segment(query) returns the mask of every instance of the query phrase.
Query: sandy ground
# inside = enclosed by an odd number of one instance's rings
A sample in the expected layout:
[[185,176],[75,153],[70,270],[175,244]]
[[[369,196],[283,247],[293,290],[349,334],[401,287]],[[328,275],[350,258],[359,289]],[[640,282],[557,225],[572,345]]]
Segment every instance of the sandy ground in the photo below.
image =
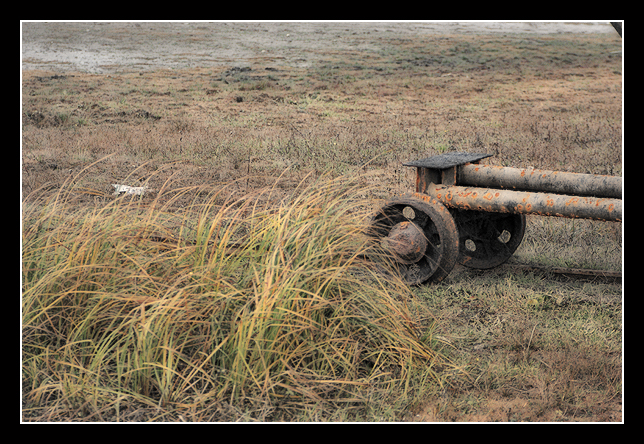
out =
[[72,71],[103,74],[151,70],[161,68],[185,68],[229,65],[244,66],[257,62],[304,67],[331,50],[370,49],[377,45],[380,36],[404,38],[411,35],[460,34],[507,34],[616,33],[608,22],[585,23],[553,22],[367,22],[263,22],[259,23],[247,22],[170,22],[73,22],[23,22],[22,27],[22,70],[38,69],[66,72]]

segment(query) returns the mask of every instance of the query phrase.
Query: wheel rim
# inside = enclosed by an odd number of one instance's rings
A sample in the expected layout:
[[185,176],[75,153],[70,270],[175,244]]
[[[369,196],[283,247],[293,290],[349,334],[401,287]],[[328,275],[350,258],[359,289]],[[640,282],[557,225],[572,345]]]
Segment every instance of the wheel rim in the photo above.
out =
[[418,285],[429,281],[438,282],[448,275],[455,264],[458,253],[458,237],[455,223],[447,209],[437,201],[427,202],[411,197],[406,197],[390,202],[380,209],[372,221],[371,230],[371,235],[380,241],[383,249],[387,250],[386,244],[388,236],[403,224],[411,222],[416,227],[420,229],[424,237],[423,249],[422,253],[401,258],[397,254],[392,254],[399,273],[409,285]]
[[459,252],[458,263],[470,268],[481,269],[487,269],[495,267],[507,261],[514,253],[518,247],[525,233],[525,215],[521,214],[490,213],[461,210],[456,210],[452,212],[459,231]]

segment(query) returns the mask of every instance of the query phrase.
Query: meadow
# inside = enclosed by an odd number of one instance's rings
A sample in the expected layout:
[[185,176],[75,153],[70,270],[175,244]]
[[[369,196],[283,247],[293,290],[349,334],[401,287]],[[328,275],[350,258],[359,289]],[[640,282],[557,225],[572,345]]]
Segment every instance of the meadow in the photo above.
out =
[[[397,36],[384,33],[352,37],[364,41],[366,49],[318,48],[308,66],[256,59],[244,64],[166,69],[124,69],[107,74],[54,70],[22,70],[22,421],[577,421],[622,422],[622,281],[557,276],[547,271],[548,266],[622,271],[622,224],[529,216],[526,237],[509,264],[529,264],[547,268],[526,270],[505,266],[483,272],[457,267],[442,283],[412,288],[378,270],[388,262],[363,234],[368,218],[389,197],[414,190],[415,169],[402,167],[402,162],[452,151],[493,153],[488,164],[622,176],[622,62],[619,35],[592,34],[536,35],[525,34]],[[144,196],[114,195],[112,183],[149,187]]]

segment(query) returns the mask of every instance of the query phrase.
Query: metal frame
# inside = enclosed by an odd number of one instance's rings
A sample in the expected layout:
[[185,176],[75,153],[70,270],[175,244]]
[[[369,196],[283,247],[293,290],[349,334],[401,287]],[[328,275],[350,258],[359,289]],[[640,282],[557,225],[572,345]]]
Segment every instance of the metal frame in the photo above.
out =
[[417,167],[416,193],[425,194],[435,198],[449,208],[493,212],[540,215],[612,221],[622,221],[622,178],[613,176],[560,172],[528,168],[524,169],[484,165],[479,165],[480,160],[492,155],[484,154],[451,153],[402,164]]
[[456,263],[472,268],[485,269],[496,267],[509,259],[522,241],[526,225],[526,214],[612,221],[622,221],[622,177],[608,176],[481,165],[480,161],[492,155],[482,153],[448,153],[402,164],[417,169],[416,192],[393,199],[387,203],[375,214],[369,232],[392,257],[404,280],[412,285],[440,281],[448,275]]

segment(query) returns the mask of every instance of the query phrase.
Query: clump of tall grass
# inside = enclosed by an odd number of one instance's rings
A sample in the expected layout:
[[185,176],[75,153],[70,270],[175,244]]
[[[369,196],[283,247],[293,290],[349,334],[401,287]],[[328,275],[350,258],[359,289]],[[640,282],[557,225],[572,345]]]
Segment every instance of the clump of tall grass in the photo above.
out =
[[286,419],[297,417],[298,409],[350,408],[362,415],[396,393],[408,396],[412,379],[420,375],[430,386],[441,382],[434,370],[442,359],[432,348],[431,328],[421,326],[406,304],[410,290],[392,274],[384,278],[364,255],[375,254],[363,233],[366,213],[356,195],[358,188],[344,179],[302,186],[287,198],[275,199],[276,186],[234,200],[225,198],[225,187],[182,207],[172,205],[189,193],[198,194],[195,189],[171,190],[165,186],[156,198],[118,197],[96,205],[75,206],[74,197],[80,191],[66,186],[47,203],[23,203],[22,272],[22,319],[23,417],[39,420],[127,420],[138,419],[185,420]]

